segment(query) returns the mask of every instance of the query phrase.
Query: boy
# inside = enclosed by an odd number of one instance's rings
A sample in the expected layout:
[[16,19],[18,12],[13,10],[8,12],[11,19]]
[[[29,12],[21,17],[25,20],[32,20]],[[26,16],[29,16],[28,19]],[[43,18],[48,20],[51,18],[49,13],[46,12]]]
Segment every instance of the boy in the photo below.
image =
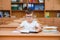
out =
[[41,31],[41,27],[39,23],[35,20],[34,21],[33,13],[31,9],[28,9],[24,12],[26,12],[25,20],[22,22],[18,28],[19,29],[20,28],[24,28],[22,30],[26,31],[27,32],[35,32],[33,31],[37,32]]

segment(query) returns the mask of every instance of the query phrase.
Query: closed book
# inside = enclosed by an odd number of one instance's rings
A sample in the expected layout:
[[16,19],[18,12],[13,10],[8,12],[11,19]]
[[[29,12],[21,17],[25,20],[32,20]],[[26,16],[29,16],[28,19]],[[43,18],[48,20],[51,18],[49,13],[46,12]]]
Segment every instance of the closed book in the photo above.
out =
[[34,4],[28,4],[28,8],[30,8],[30,9],[34,10]]
[[12,5],[12,10],[18,10],[18,6],[19,5],[16,4]]
[[35,10],[39,10],[39,5],[35,5]]
[[44,10],[44,5],[42,4],[39,4],[35,5],[35,10]]
[[0,18],[4,17],[3,16],[3,12],[0,11]]
[[10,12],[4,12],[3,15],[5,17],[10,17]]
[[29,0],[29,3],[32,3],[36,0]]
[[17,0],[10,0],[13,2],[17,2]]
[[23,4],[23,9],[26,7],[28,6],[25,4]]
[[50,14],[49,12],[45,12],[45,18],[49,18],[50,17],[49,13]]
[[22,10],[22,5],[19,5],[18,8],[18,10]]
[[40,10],[44,10],[44,5],[42,4],[40,4]]
[[39,3],[43,3],[45,1],[43,0],[39,0]]
[[20,2],[20,0],[17,0],[17,2]]
[[57,13],[57,18],[60,18],[60,13]]
[[20,0],[20,2],[23,2],[23,0]]

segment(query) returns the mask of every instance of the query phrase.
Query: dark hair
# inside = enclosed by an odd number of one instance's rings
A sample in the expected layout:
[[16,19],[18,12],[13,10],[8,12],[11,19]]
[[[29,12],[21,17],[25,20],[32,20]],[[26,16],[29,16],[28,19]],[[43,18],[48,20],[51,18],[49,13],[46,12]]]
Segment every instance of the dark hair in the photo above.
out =
[[34,11],[30,8],[25,7],[24,9],[26,13],[26,14],[30,14]]

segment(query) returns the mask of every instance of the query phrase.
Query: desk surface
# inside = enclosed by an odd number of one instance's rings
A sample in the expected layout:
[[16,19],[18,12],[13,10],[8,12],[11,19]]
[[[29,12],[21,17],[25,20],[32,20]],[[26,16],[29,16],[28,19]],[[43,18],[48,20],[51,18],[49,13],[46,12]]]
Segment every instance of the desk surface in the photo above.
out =
[[9,23],[11,24],[7,24],[3,25],[4,24],[0,25],[0,28],[6,28],[9,27],[7,28],[11,27],[9,28],[14,27],[18,27],[19,25],[19,23]]
[[26,34],[22,34],[19,32],[7,31],[0,31],[0,36],[60,36],[60,32],[58,33],[42,33],[44,32],[36,33],[32,33]]

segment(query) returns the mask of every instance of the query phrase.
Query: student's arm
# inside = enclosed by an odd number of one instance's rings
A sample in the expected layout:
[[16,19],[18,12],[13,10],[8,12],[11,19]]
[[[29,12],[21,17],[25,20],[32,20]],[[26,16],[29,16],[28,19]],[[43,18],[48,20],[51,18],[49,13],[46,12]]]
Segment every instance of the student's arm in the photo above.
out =
[[17,30],[18,30],[18,31],[23,29],[23,27],[19,26],[15,29]]
[[22,30],[24,26],[24,22],[23,22],[16,28],[18,30]]
[[40,32],[42,29],[42,24],[36,23],[36,32]]

